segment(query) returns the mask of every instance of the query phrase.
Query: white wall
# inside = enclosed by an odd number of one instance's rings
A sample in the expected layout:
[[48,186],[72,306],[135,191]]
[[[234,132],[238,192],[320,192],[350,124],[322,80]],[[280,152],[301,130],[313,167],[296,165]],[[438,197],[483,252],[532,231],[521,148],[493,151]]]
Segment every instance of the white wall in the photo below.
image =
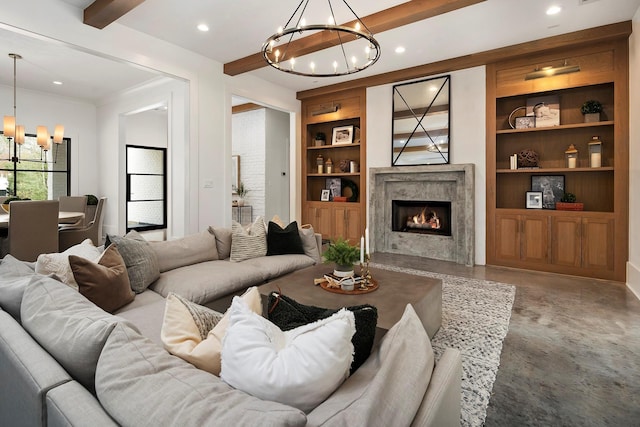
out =
[[[124,202],[126,198],[126,158],[125,147],[128,142],[127,124],[136,112],[163,104],[168,106],[169,121],[168,142],[166,133],[161,137],[162,141],[153,141],[160,146],[167,146],[169,200],[167,238],[188,234],[185,226],[188,213],[184,210],[188,203],[186,189],[187,154],[190,148],[185,122],[186,98],[187,85],[183,82],[171,79],[162,79],[145,87],[141,87],[113,98],[99,106],[97,110],[100,167],[99,172],[99,195],[107,197],[105,220],[103,227],[105,233],[122,234],[126,231],[126,207]],[[141,140],[137,138],[136,144],[145,145]]]
[[640,34],[640,7],[633,18],[633,32],[630,38],[630,111],[630,138],[629,143],[630,147],[629,158],[630,179],[629,190],[629,246],[629,260],[627,266],[627,285],[640,300],[640,225],[637,220],[640,216],[640,170],[640,122],[638,118],[640,114]]
[[[95,155],[97,145],[96,130],[96,109],[94,105],[73,99],[57,97],[50,94],[17,88],[17,107],[16,111],[17,123],[25,126],[26,133],[35,134],[37,125],[44,125],[48,127],[50,134],[57,123],[65,126],[65,136],[71,138],[71,182],[70,191],[71,195],[98,194],[98,176],[95,172],[98,168],[98,161]],[[5,114],[13,114],[13,87],[0,86],[0,113]]]
[[[300,184],[302,180],[301,169],[301,149],[300,145],[301,137],[301,122],[300,118],[301,104],[296,98],[296,92],[278,86],[249,75],[240,75],[235,77],[225,76],[226,93],[225,93],[227,117],[225,125],[229,148],[231,144],[231,98],[235,95],[251,100],[259,104],[264,105],[273,109],[289,113],[290,117],[290,150],[289,154],[290,162],[289,180],[290,196],[290,220],[301,220]],[[230,180],[227,188],[231,188]],[[230,150],[227,154],[230,158]],[[228,176],[230,177],[230,170]]]
[[232,123],[232,155],[240,155],[240,180],[249,191],[244,198],[245,204],[252,206],[252,220],[257,217],[265,215],[265,190],[266,128],[266,108],[233,114]]
[[[450,163],[455,164],[475,163],[475,263],[483,266],[486,262],[486,151],[485,147],[486,133],[486,114],[485,110],[486,90],[486,70],[484,66],[449,73],[451,77],[450,126]],[[367,88],[367,168],[391,166],[392,102],[392,84]],[[369,232],[376,233],[375,229]]]

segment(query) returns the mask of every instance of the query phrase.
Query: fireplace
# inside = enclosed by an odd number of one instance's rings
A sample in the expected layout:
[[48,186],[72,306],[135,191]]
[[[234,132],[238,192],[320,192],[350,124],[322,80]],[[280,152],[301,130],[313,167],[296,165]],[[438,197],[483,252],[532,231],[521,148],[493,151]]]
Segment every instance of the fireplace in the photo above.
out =
[[384,252],[396,254],[409,255],[473,265],[475,240],[474,229],[475,222],[474,209],[474,164],[449,164],[448,165],[408,166],[373,168],[369,169],[370,179],[369,193],[370,205],[370,226],[374,231],[372,242],[373,248],[372,252]]
[[451,202],[441,201],[410,201],[392,200],[392,206],[391,225],[392,231],[422,234],[435,234],[445,236],[451,236]]

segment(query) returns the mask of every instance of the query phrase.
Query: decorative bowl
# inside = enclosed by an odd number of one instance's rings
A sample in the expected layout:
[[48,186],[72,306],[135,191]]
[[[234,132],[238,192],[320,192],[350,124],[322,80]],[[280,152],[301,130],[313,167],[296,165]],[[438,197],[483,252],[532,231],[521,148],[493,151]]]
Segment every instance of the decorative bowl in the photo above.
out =
[[10,211],[10,204],[6,203],[8,204],[2,204],[0,205],[4,211],[5,212],[8,214]]

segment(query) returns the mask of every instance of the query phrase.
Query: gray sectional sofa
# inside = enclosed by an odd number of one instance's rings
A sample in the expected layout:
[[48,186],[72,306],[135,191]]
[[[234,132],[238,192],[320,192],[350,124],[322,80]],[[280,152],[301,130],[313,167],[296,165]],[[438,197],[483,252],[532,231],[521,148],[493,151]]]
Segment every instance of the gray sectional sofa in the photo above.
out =
[[[173,264],[148,289],[136,295],[134,301],[112,314],[106,313],[75,290],[52,277],[36,273],[31,266],[7,256],[0,265],[0,424],[15,426],[97,426],[130,425],[230,426],[395,425],[440,426],[459,425],[461,368],[459,351],[448,349],[436,365],[428,337],[412,308],[408,306],[402,319],[385,335],[368,360],[325,401],[309,413],[275,402],[262,400],[230,387],[218,377],[201,370],[165,351],[160,342],[160,332],[167,292],[176,292],[203,304],[318,261],[306,255],[280,255],[236,263],[221,259],[177,266],[176,261],[159,258],[159,266]],[[229,279],[235,270],[242,276],[236,280]],[[219,242],[218,248],[227,244],[228,240]],[[192,259],[202,255],[194,253]]]

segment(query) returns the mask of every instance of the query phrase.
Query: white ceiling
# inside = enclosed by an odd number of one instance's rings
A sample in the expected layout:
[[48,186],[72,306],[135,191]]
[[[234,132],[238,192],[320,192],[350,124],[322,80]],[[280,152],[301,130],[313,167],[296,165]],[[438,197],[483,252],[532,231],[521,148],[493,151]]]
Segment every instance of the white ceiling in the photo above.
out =
[[[640,6],[640,0],[488,0],[479,4],[375,35],[382,48],[382,58],[370,69],[347,77],[313,78],[296,76],[267,67],[251,72],[255,76],[297,91],[442,60],[607,24],[630,20]],[[298,4],[298,0],[267,2],[262,0],[211,1],[195,0],[147,0],[118,20],[116,25],[123,25],[199,53],[223,64],[258,52],[264,40],[284,24]],[[151,72],[58,45],[9,32],[0,28],[0,84],[11,84],[12,64],[6,53],[18,52],[26,58],[18,63],[18,86],[81,98],[94,100],[157,76]],[[349,4],[361,17],[404,2],[396,0],[349,0]],[[83,10],[93,0],[46,0],[67,2]],[[561,5],[562,11],[559,15],[547,16],[544,11],[552,4]],[[341,2],[333,1],[338,22],[344,8]],[[198,32],[195,26],[204,22],[212,29],[207,33]],[[402,55],[394,53],[396,46],[404,46],[406,50]],[[65,85],[52,87],[52,79],[62,80]],[[327,3],[316,0],[311,4]]]

